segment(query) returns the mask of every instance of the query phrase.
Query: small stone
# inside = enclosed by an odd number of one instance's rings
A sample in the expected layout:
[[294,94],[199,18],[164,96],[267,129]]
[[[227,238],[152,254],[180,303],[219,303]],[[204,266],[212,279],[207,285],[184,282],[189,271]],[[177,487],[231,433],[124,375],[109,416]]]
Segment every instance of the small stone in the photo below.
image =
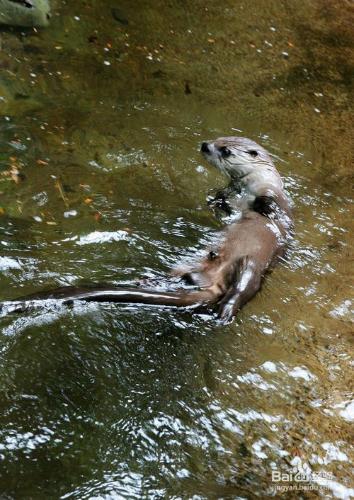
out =
[[77,211],[75,210],[71,210],[64,212],[64,217],[67,218],[73,217],[77,215]]
[[128,19],[126,18],[120,9],[116,8],[112,8],[111,11],[113,19],[114,19],[118,22],[123,25],[128,25],[129,23]]

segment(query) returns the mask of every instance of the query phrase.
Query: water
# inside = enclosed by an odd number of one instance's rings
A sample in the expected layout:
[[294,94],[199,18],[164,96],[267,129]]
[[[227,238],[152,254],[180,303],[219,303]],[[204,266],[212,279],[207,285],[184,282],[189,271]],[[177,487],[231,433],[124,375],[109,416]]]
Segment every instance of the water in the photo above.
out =
[[231,326],[221,326],[212,318],[157,308],[83,304],[67,310],[55,307],[1,318],[0,417],[0,492],[4,498],[262,498],[276,493],[271,470],[286,473],[298,468],[326,475],[326,485],[313,492],[297,490],[286,494],[291,498],[349,498],[352,487],[352,316],[350,263],[352,251],[349,180],[351,174],[353,17],[350,3],[330,1],[266,2],[196,1],[187,6],[178,0],[111,4],[79,1],[54,3],[50,28],[39,32],[1,31],[0,121],[1,137],[0,159],[1,299],[7,299],[60,285],[89,282],[132,283],[150,281],[166,287],[168,269],[201,253],[222,224],[206,206],[206,196],[226,183],[222,176],[203,162],[198,150],[201,141],[223,135],[244,135],[260,142],[273,154],[294,203],[296,235],[287,261],[270,273],[257,297],[242,310]]

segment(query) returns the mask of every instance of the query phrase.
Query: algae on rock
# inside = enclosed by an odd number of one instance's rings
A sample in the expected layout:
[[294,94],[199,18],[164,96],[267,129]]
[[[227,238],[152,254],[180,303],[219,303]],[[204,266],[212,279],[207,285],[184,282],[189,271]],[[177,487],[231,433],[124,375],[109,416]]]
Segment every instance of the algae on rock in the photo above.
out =
[[50,14],[50,8],[48,0],[0,0],[0,24],[25,27],[43,27],[48,26]]

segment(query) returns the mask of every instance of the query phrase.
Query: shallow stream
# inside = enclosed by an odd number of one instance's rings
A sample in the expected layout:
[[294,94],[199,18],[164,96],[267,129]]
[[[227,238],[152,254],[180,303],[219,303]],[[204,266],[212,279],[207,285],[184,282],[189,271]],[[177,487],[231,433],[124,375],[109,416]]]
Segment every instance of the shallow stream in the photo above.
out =
[[[272,153],[294,203],[296,235],[286,261],[268,275],[261,292],[240,313],[231,326],[220,326],[213,317],[148,307],[83,304],[70,308],[54,308],[0,317],[0,498],[159,498],[228,499],[285,496],[277,487],[294,486],[286,498],[349,498],[353,493],[353,318],[351,296],[353,256],[351,186],[353,162],[353,3],[345,0],[163,1],[56,1],[49,28],[42,30],[0,30],[0,300],[54,287],[91,282],[119,284],[148,280],[165,287],[169,268],[199,255],[223,224],[207,206],[206,197],[225,184],[225,178],[204,162],[199,153],[200,141],[224,135],[243,135],[258,141]],[[312,482],[274,481],[274,474],[299,470],[323,477]]]

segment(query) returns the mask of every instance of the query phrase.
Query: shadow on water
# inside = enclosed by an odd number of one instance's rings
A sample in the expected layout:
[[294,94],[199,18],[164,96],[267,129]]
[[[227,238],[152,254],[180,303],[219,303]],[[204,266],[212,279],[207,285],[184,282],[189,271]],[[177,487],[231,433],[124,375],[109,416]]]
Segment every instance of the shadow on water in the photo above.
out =
[[44,31],[1,29],[0,94],[0,295],[3,300],[52,287],[85,282],[131,283],[147,280],[166,287],[168,269],[201,254],[223,224],[206,206],[206,196],[226,181],[203,162],[198,151],[200,141],[222,135],[246,135],[260,142],[273,154],[295,206],[296,234],[287,259],[268,276],[262,290],[229,327],[221,327],[214,318],[160,308],[80,305],[71,308],[55,307],[1,317],[0,414],[0,495],[6,498],[193,498],[265,497],[283,493],[272,479],[272,471],[286,473],[296,470],[323,475],[300,484],[314,487],[315,492],[303,491],[293,480],[292,498],[322,496],[348,498],[354,493],[351,482],[353,398],[351,390],[352,304],[349,294],[353,220],[348,189],[352,173],[353,9],[350,1],[246,2],[169,2],[79,2],[74,5],[59,1],[53,2],[51,25]]

